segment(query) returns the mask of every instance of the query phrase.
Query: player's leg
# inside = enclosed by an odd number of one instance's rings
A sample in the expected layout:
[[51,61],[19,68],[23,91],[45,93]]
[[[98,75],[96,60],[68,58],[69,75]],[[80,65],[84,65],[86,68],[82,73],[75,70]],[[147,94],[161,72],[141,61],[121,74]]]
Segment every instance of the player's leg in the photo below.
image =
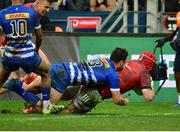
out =
[[0,95],[4,94],[9,91],[7,90],[9,89],[6,89],[2,87],[0,89]]
[[50,65],[50,61],[49,60],[45,54],[40,48],[39,50],[39,54],[42,60],[48,65]]
[[43,106],[43,113],[50,113],[51,106],[50,101],[50,78],[49,65],[48,65],[44,62],[42,60],[39,55],[38,55],[35,51],[34,56],[27,58],[21,66],[23,70],[27,72],[27,73],[34,72],[40,75],[41,77],[41,82],[40,89],[42,94]]
[[51,88],[51,103],[54,105],[58,105],[59,102],[62,96],[62,93],[59,92],[53,88]]
[[178,96],[178,104],[180,107],[180,52],[177,52],[176,55],[174,63],[174,74],[176,82],[176,88]]
[[51,73],[51,85],[52,89],[50,90],[52,90],[51,93],[51,102],[56,105],[62,98],[62,94],[66,91],[67,87],[68,86],[70,82],[70,78],[66,70],[66,69],[63,64],[52,64],[50,69]]
[[8,78],[11,72],[10,71],[6,71],[2,66],[0,69],[0,88],[3,84]]
[[43,60],[40,65],[34,70],[32,71],[40,75],[41,77],[41,83],[40,90],[42,94],[43,106],[43,113],[49,113],[50,111],[50,74],[49,67],[50,69],[49,65],[47,65]]
[[50,69],[49,71],[50,67],[51,66],[47,65],[43,60],[40,65],[34,70],[32,71],[35,72],[37,75],[38,73],[41,77],[41,87],[50,87]]
[[4,56],[3,55],[2,62],[2,67],[0,69],[0,89],[2,87],[3,83],[7,80],[10,75],[11,72],[14,71],[18,70],[20,68],[15,64],[12,63],[14,62],[13,58],[8,57]]
[[18,70],[20,65],[22,65],[20,64],[25,62],[23,61],[22,63],[21,59],[17,58],[10,57],[4,56],[3,55],[2,64],[3,67],[0,68],[0,85],[2,86],[3,83],[3,88],[5,88],[9,90],[12,90],[22,97],[27,101],[33,100],[35,103],[36,104],[42,103],[37,101],[40,100],[33,94],[22,88],[22,81],[21,81],[17,79],[12,79],[12,81],[7,80],[7,79],[9,76],[11,72],[12,71],[16,71]]
[[177,91],[179,94],[180,92],[180,72],[175,72],[176,85]]
[[176,84],[176,88],[178,95],[178,105],[180,105],[180,72],[175,72],[175,76]]
[[[9,79],[14,78],[20,78],[20,73],[18,69],[17,71],[13,72],[12,71],[9,77]],[[0,95],[4,94],[9,91],[8,90],[8,89],[1,87],[0,90]]]
[[20,71],[18,69],[17,71],[11,72],[9,79],[10,78],[20,78]]
[[35,107],[33,108],[38,108],[38,111],[40,111],[42,107],[42,103],[39,97],[29,91],[24,89],[22,85],[23,85],[23,82],[21,80],[17,79],[10,79],[8,80],[4,83],[2,87],[5,89],[12,91],[13,91],[23,98],[25,101],[33,105]]

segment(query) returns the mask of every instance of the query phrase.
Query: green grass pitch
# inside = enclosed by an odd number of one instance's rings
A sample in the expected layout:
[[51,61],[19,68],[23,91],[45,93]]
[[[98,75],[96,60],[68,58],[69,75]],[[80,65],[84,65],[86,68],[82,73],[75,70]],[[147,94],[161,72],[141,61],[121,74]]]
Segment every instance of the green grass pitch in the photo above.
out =
[[23,101],[0,101],[0,109],[1,111],[5,109],[10,111],[13,113],[0,113],[0,130],[3,131],[9,130],[10,131],[30,131],[28,130],[37,131],[61,131],[65,130],[72,131],[97,131],[95,130],[102,131],[134,131],[134,130],[141,131],[180,131],[180,107],[175,106],[175,103],[160,103],[156,102],[146,103],[130,103],[126,106],[119,106],[115,105],[110,101],[105,101],[101,103],[94,109],[90,112],[86,114],[82,115],[57,115],[53,114],[49,115],[35,114],[23,114],[20,112],[23,107]]

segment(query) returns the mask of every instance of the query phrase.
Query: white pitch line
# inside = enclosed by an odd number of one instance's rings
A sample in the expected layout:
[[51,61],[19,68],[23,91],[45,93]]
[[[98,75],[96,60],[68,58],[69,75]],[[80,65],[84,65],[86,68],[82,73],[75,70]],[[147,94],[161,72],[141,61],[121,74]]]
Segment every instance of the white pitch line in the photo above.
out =
[[[37,116],[39,117],[29,117],[21,118],[23,117],[18,117],[14,119],[11,120],[22,121],[28,121],[39,120],[43,121],[41,120],[54,119],[58,119],[63,118],[61,119],[65,118],[64,119],[81,118],[94,118],[98,117],[98,118],[102,117],[100,118],[110,117],[117,118],[122,117],[135,116],[139,116],[137,117],[142,116],[152,117],[155,116],[171,116],[171,115],[175,116],[180,115],[180,113],[156,113],[152,114],[142,114],[128,115],[122,114],[124,115],[113,115],[109,114],[105,115],[92,115],[94,114],[86,115],[66,115],[50,116],[46,115],[41,117]],[[7,119],[3,119],[4,122]],[[8,118],[7,120],[9,120]]]

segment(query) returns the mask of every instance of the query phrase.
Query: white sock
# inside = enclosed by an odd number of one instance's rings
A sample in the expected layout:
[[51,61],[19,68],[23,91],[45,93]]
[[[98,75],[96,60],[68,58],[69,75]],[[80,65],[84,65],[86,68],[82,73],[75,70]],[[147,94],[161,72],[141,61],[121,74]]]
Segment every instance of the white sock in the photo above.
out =
[[51,106],[50,100],[47,100],[43,101],[43,109],[50,110]]
[[180,104],[180,93],[178,93],[178,104]]

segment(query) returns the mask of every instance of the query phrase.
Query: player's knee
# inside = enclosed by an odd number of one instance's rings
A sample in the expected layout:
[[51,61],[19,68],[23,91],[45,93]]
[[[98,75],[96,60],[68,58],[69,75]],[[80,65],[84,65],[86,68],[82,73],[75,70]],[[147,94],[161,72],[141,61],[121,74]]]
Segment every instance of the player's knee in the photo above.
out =
[[4,83],[2,87],[9,90],[12,90],[18,87],[19,84],[19,80],[17,79],[10,79],[8,80]]

